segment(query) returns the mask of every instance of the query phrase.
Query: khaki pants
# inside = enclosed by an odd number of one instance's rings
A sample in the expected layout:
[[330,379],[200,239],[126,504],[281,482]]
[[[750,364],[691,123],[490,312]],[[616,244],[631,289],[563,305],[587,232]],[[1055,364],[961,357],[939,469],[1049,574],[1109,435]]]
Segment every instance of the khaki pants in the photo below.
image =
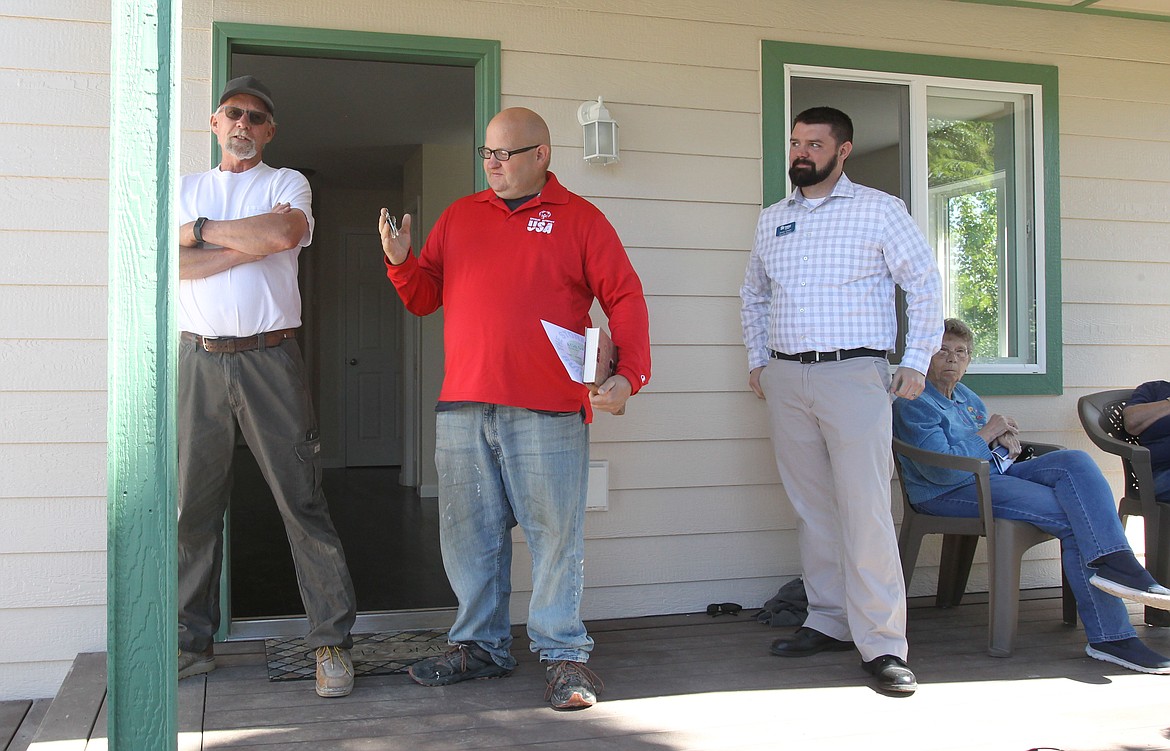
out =
[[772,359],[761,374],[761,385],[766,395],[776,462],[783,485],[797,514],[802,566],[810,612],[804,625],[837,639],[853,639],[864,661],[886,654],[907,658],[905,590],[891,513],[890,482],[892,469],[890,380],[888,363],[882,358],[861,357],[809,365]]
[[309,623],[307,646],[351,646],[350,631],[355,619],[355,597],[341,544],[335,531],[321,487],[320,440],[305,381],[303,362],[295,339],[289,339],[277,346],[236,353],[209,353],[190,341],[182,341],[179,356],[178,441],[179,462],[178,557],[179,648],[200,653],[209,648],[220,623],[219,583],[221,570],[224,517],[230,497],[233,459],[238,431],[243,433],[275,498],[284,522]]

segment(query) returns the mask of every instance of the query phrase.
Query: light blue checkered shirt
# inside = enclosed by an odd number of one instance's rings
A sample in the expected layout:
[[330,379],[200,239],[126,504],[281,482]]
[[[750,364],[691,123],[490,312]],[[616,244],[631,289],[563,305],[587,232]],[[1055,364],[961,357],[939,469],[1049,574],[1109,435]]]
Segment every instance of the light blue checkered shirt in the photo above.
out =
[[893,351],[896,341],[895,283],[906,291],[908,330],[901,364],[925,374],[931,355],[938,349],[942,336],[941,278],[932,252],[901,200],[884,192],[854,184],[843,173],[828,198],[814,209],[798,190],[761,212],[741,294],[743,335],[751,370],[769,363],[769,349],[785,353],[862,348]]

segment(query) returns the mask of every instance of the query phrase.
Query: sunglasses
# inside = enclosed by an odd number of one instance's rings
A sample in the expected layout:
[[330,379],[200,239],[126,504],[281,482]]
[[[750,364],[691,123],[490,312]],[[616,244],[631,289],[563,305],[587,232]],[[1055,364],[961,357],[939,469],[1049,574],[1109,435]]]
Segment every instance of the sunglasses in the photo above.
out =
[[739,603],[728,602],[726,603],[713,603],[708,605],[706,609],[706,613],[713,617],[724,614],[729,615],[737,615],[742,611],[742,607]]
[[266,112],[241,108],[233,106],[221,106],[217,111],[222,112],[227,119],[231,121],[236,121],[246,115],[250,124],[256,126],[262,125],[266,123],[271,119],[271,115]]

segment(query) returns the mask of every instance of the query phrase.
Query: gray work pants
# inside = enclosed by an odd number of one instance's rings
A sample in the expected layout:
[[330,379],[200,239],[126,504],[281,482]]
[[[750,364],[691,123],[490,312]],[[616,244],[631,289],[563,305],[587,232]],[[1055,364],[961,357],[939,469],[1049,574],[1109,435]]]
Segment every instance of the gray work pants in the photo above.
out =
[[356,616],[355,595],[340,541],[330,518],[321,484],[320,439],[306,383],[304,365],[296,340],[287,339],[278,346],[236,353],[209,353],[191,341],[182,341],[179,354],[178,433],[178,594],[179,648],[200,653],[209,648],[220,623],[220,581],[224,518],[232,488],[232,463],[239,430],[253,453],[279,507],[293,556],[301,595],[309,622],[306,646],[351,646],[350,632]]

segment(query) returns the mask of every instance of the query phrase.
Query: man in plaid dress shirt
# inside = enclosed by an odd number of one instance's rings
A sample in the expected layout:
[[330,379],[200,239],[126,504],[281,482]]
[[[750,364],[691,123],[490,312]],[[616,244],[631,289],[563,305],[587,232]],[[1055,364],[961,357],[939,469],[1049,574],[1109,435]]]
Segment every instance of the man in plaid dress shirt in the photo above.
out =
[[[762,211],[741,292],[744,341],[748,351],[751,390],[767,403],[774,451],[781,480],[799,519],[798,530],[809,615],[793,637],[774,642],[771,652],[788,658],[856,648],[879,690],[901,694],[913,693],[918,684],[907,664],[905,591],[890,508],[892,397],[915,398],[923,391],[928,363],[942,338],[941,280],[932,252],[900,199],[851,182],[842,171],[852,149],[853,125],[848,115],[835,109],[817,106],[796,116],[789,143],[791,195]],[[905,352],[891,379],[886,358],[896,343],[895,283],[906,292],[908,327]]]

